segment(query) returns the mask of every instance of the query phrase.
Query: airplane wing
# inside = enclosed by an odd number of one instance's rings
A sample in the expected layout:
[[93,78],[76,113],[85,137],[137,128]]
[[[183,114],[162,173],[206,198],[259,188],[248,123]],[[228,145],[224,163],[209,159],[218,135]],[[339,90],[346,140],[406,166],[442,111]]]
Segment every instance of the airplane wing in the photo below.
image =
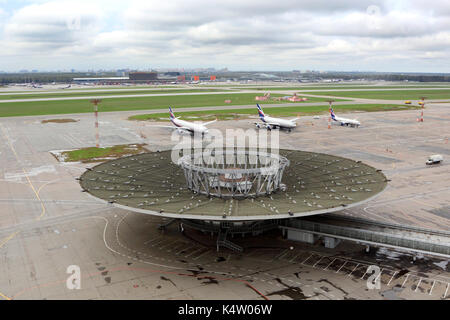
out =
[[205,126],[206,126],[213,123],[217,121],[217,119],[215,119],[215,120],[204,123],[201,124]]
[[301,118],[293,118],[295,119],[290,119],[290,121],[296,122],[296,121],[300,119]]
[[190,131],[192,130],[186,127],[180,127],[172,126],[156,125],[152,125],[152,127],[165,128],[175,130],[180,129]]

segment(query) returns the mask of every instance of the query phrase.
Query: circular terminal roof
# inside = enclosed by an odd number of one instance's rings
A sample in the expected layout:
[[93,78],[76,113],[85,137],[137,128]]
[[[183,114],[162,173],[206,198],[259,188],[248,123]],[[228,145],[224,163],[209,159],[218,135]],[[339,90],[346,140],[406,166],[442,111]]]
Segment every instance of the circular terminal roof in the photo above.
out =
[[276,219],[297,217],[331,212],[354,206],[371,199],[383,190],[387,184],[386,178],[381,171],[360,162],[340,157],[324,154],[293,150],[280,150],[280,155],[288,159],[291,164],[284,169],[282,182],[285,186],[284,191],[278,190],[272,194],[242,199],[212,197],[192,192],[187,186],[185,175],[182,168],[171,160],[171,150],[135,155],[105,162],[87,170],[80,178],[81,187],[93,196],[124,209],[149,214],[175,218],[208,220],[235,221]]

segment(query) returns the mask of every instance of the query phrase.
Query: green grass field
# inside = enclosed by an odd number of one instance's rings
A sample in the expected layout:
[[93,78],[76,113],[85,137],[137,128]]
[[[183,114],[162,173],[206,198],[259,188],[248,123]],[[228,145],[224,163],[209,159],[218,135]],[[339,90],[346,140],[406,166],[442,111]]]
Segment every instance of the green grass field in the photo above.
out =
[[162,94],[173,93],[212,92],[234,91],[236,90],[213,89],[200,89],[188,89],[160,90],[136,90],[124,91],[116,90],[112,91],[94,92],[81,92],[67,91],[59,93],[53,93],[19,94],[14,94],[0,95],[0,100],[27,99],[39,99],[65,97],[82,97],[87,96],[91,97],[102,96],[123,95],[123,96],[139,94]]
[[[212,120],[216,118],[219,120],[229,120],[244,119],[250,116],[257,116],[257,112],[256,108],[251,108],[247,109],[209,110],[193,112],[177,112],[175,116],[180,116],[180,119],[191,121],[202,120]],[[264,112],[272,116],[286,117],[290,117],[306,115],[328,114],[328,106],[295,106],[293,107],[265,107]],[[420,109],[416,106],[396,105],[384,104],[380,105],[372,104],[363,104],[359,105],[336,105],[333,107],[336,112],[342,113],[356,111],[374,112],[379,111],[394,111],[401,110]],[[146,120],[153,121],[169,121],[168,117],[168,113],[156,113],[154,114],[135,115],[128,118],[130,120],[138,120],[142,121]]]
[[407,90],[385,91],[347,91],[343,92],[329,91],[311,92],[311,94],[318,95],[323,95],[339,97],[360,98],[374,99],[391,100],[417,100],[424,96],[428,99],[450,99],[450,88],[446,89],[430,90]]
[[66,162],[77,162],[79,161],[84,162],[103,161],[107,158],[116,158],[128,155],[138,154],[147,151],[142,147],[145,146],[141,144],[139,145],[118,145],[110,147],[106,147],[100,148],[92,147],[69,151],[66,151],[61,154],[62,160]]
[[[233,105],[256,105],[255,93],[247,94],[230,94],[178,96],[165,96],[130,98],[119,98],[103,99],[99,107],[99,112],[142,110],[163,109],[172,106],[175,110],[180,108]],[[84,113],[93,112],[93,107],[89,100],[42,101],[34,102],[22,102],[0,103],[0,117],[39,115],[61,114]],[[264,104],[272,104],[289,103],[288,101],[265,101]],[[308,102],[321,102],[327,100],[320,98],[308,98]],[[223,102],[230,98],[232,102],[229,105]],[[272,97],[282,96],[273,94]]]
[[286,90],[321,90],[348,89],[381,89],[379,90],[388,89],[403,89],[412,88],[416,89],[427,88],[435,88],[450,89],[450,83],[440,83],[435,85],[429,84],[409,84],[387,85],[360,84],[315,84],[299,85],[281,86],[277,85],[271,86],[259,86],[255,85],[251,86],[242,85],[244,86],[230,85],[229,88],[232,89],[249,89],[263,91]]

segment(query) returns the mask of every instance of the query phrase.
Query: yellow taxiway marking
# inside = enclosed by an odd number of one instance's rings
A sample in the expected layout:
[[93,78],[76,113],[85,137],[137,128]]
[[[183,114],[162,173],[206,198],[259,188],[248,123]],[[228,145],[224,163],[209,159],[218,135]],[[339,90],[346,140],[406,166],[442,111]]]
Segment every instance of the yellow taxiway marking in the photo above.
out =
[[[41,214],[36,220],[38,221],[42,219],[46,212],[46,209],[42,200],[39,195],[39,193],[35,188],[29,177],[29,176],[26,170],[22,167],[22,170],[27,180],[29,185],[33,191],[36,197],[40,202],[42,210]],[[6,138],[6,140],[11,150],[15,156],[18,162],[21,163],[20,159],[3,125],[4,124],[0,124],[3,134]],[[19,233],[18,231],[6,238],[6,240],[1,243],[0,248],[13,238],[13,237]]]
[[[41,214],[37,219],[38,221],[45,215],[46,211],[44,204],[39,195],[39,192],[37,191],[32,183],[26,170],[22,166],[22,170],[27,180],[37,199],[40,201],[42,210]],[[0,124],[3,132],[4,137],[5,136],[9,146],[19,163],[21,162],[19,157],[4,127],[2,124]]]
[[0,292],[0,297],[4,298],[6,300],[13,300],[11,298],[5,295]]
[[1,248],[9,241],[20,232],[18,231],[17,231],[13,233],[7,237],[1,242],[0,243],[0,248]]
[[[46,209],[42,200],[39,195],[39,193],[43,186],[40,187],[38,192],[36,189],[30,179],[27,171],[22,166],[22,170],[27,180],[29,185],[33,191],[36,197],[39,201],[41,205],[42,210],[41,214],[36,220],[38,221],[42,219],[46,212]],[[18,155],[3,125],[0,122],[0,126],[8,144],[11,150],[15,156],[19,164],[20,163],[21,163],[20,157]],[[16,231],[3,240],[0,244],[0,248],[1,248],[18,234],[21,231]],[[7,300],[11,300],[12,299],[8,297],[0,292],[0,297],[1,297]]]

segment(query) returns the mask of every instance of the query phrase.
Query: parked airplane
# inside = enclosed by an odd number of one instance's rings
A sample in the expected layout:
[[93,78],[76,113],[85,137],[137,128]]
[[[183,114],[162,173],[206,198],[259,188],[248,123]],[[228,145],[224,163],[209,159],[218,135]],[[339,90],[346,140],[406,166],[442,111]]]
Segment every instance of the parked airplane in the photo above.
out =
[[175,126],[176,127],[170,126],[162,126],[168,128],[175,129],[180,133],[189,133],[192,135],[197,134],[201,134],[202,136],[208,133],[208,129],[206,126],[217,121],[217,119],[209,122],[199,124],[187,121],[181,120],[175,116],[173,112],[171,107],[169,107],[169,116],[170,120]]
[[332,108],[330,108],[330,111],[331,117],[334,121],[339,122],[341,126],[345,126],[358,127],[360,126],[360,122],[358,120],[354,119],[348,119],[336,116]]
[[[258,111],[260,119],[263,123],[262,125],[267,129],[269,130],[276,129],[285,129],[289,131],[289,133],[292,129],[296,127],[296,121],[300,118],[290,119],[291,120],[270,117],[267,115],[265,115],[262,109],[258,103],[257,105]],[[261,124],[259,123],[255,123],[255,124],[257,128],[261,128]]]

